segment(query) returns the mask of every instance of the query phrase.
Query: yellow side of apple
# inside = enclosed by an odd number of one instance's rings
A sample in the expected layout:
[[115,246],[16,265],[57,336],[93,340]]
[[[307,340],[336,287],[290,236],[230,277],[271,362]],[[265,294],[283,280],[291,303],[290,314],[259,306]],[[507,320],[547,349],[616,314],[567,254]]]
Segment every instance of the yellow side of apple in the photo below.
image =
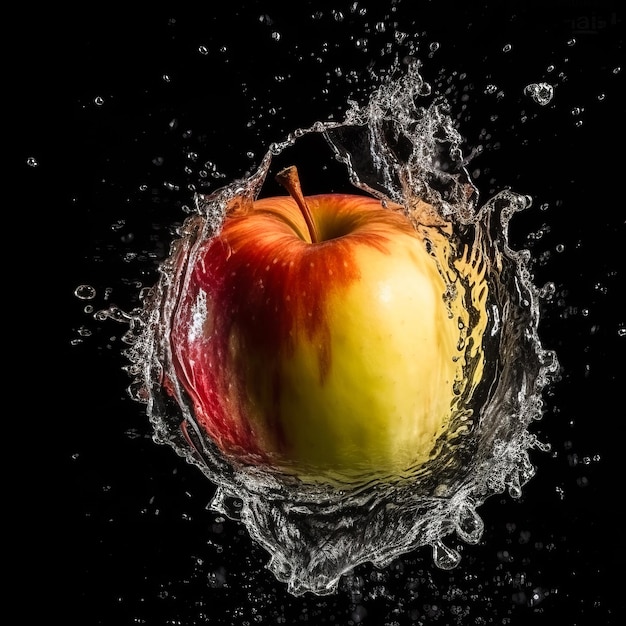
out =
[[[296,473],[302,478],[319,476],[319,467],[344,475],[399,475],[429,460],[434,453],[439,438],[446,433],[460,396],[468,386],[475,387],[482,374],[482,336],[486,323],[485,303],[486,293],[475,259],[464,258],[449,278],[455,281],[456,297],[447,303],[444,295],[448,290],[435,258],[428,253],[421,236],[402,235],[394,244],[393,256],[363,245],[356,252],[356,263],[367,275],[367,281],[355,281],[346,289],[331,295],[326,305],[329,333],[330,371],[323,377],[320,366],[320,346],[306,337],[295,337],[293,353],[281,363],[279,374],[281,385],[279,413],[281,437],[290,444],[287,467],[292,459],[297,459]],[[248,379],[256,381],[254,394],[261,416],[276,410],[272,405],[272,386],[265,364],[250,362],[255,371]],[[466,352],[469,315],[462,283],[472,285],[470,297],[479,312],[479,322],[473,329],[473,354]],[[427,229],[440,263],[447,262],[450,250],[448,239],[435,229]],[[266,420],[261,420],[255,428],[267,451],[278,449],[275,429],[268,430]],[[467,381],[465,369],[468,355],[474,360],[473,379]]]

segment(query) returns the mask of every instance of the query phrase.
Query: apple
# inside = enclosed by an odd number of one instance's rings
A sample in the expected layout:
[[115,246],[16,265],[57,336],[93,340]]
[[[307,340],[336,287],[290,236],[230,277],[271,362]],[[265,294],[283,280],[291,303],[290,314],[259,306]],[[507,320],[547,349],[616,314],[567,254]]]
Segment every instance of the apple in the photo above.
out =
[[[303,195],[296,168],[291,167],[276,176],[290,195],[245,201],[237,197],[231,204],[219,233],[202,241],[188,259],[184,287],[171,313],[169,338],[173,371],[193,410],[198,426],[227,457],[241,463],[272,466],[302,477],[397,475],[429,460],[437,452],[437,442],[446,432],[463,390],[474,387],[482,368],[481,334],[484,325],[474,332],[471,356],[467,349],[469,318],[466,303],[483,310],[486,290],[475,259],[461,259],[455,269],[445,228],[440,224],[415,225],[403,207],[360,194]],[[473,284],[475,291],[450,296],[451,280],[458,292]],[[417,203],[422,215],[434,215],[431,205]],[[465,377],[470,359],[473,379]]]

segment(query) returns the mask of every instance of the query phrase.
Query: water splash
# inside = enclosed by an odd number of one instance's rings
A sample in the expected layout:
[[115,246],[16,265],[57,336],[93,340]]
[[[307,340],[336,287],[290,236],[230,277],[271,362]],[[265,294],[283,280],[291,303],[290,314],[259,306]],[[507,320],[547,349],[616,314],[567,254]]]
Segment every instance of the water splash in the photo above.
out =
[[[364,107],[352,102],[343,122],[319,122],[270,146],[256,172],[211,194],[196,196],[196,214],[186,220],[167,260],[162,264],[160,281],[146,297],[142,308],[121,316],[131,327],[127,336],[131,395],[146,404],[156,442],[167,444],[201,471],[218,487],[211,508],[240,521],[271,556],[268,567],[294,593],[333,594],[342,575],[366,561],[383,568],[400,554],[430,545],[435,565],[446,570],[457,566],[461,555],[443,541],[453,533],[470,545],[479,542],[484,526],[477,510],[489,496],[506,491],[518,498],[524,485],[534,474],[528,450],[542,446],[528,429],[532,421],[542,416],[542,392],[559,368],[554,354],[542,347],[537,330],[540,316],[539,292],[531,281],[528,252],[512,250],[508,242],[508,224],[515,213],[528,207],[530,199],[510,191],[503,191],[482,204],[467,172],[461,149],[461,138],[452,121],[446,100],[431,94],[416,65],[383,81]],[[484,324],[479,352],[482,356],[479,376],[475,358],[460,392],[469,405],[455,415],[434,459],[402,475],[353,481],[337,476],[335,480],[307,482],[274,466],[240,463],[224,455],[202,429],[180,389],[165,391],[165,380],[175,380],[169,348],[171,311],[185,285],[185,274],[196,243],[219,234],[229,204],[237,199],[256,200],[274,160],[307,135],[324,136],[333,155],[344,164],[351,184],[387,203],[399,203],[416,226],[443,233],[455,260],[478,266],[488,288],[479,303],[472,285],[456,283],[460,276],[448,262],[440,266],[451,287],[443,296],[454,306],[463,305],[467,327],[460,339],[472,345],[476,325]],[[432,208],[424,226],[424,201]]]

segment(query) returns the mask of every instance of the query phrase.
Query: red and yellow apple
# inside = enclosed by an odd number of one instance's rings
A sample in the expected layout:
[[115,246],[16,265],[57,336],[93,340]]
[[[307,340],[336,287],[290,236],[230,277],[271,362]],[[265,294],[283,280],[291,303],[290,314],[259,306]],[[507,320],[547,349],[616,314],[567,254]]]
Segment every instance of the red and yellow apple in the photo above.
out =
[[[427,461],[434,453],[438,439],[445,434],[461,391],[476,384],[466,380],[468,312],[465,303],[484,309],[485,288],[476,264],[471,258],[450,266],[448,238],[441,225],[416,227],[399,205],[382,205],[380,200],[362,195],[330,194],[304,197],[294,167],[278,174],[289,195],[232,203],[219,233],[201,242],[188,262],[184,287],[171,315],[170,345],[173,370],[193,409],[197,423],[227,456],[241,462],[276,466],[309,478],[331,475],[395,475]],[[481,325],[473,338],[474,379],[482,372]],[[456,282],[457,298],[450,297],[450,282]],[[459,293],[474,288],[475,294]]]

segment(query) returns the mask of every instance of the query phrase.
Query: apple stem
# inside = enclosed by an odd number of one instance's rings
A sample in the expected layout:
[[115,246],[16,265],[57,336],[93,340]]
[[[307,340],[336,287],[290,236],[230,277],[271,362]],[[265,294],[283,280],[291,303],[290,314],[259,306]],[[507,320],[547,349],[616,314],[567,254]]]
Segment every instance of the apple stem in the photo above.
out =
[[276,174],[276,179],[289,193],[295,201],[305,220],[312,243],[317,243],[319,240],[319,234],[310,209],[303,194],[298,173],[296,166],[288,166]]

